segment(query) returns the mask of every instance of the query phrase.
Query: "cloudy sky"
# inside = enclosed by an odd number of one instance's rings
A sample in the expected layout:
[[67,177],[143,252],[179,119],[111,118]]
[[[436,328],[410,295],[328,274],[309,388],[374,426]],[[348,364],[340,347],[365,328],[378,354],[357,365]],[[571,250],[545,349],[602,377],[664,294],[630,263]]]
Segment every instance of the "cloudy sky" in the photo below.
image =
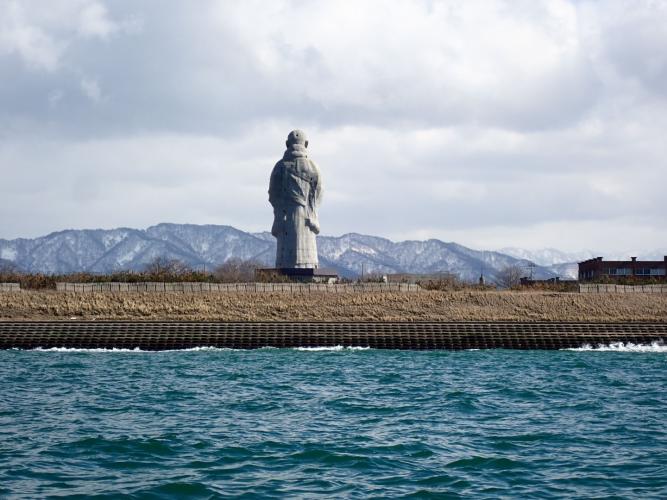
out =
[[324,235],[357,232],[385,236],[396,240],[436,238],[485,249],[505,247],[618,250],[667,247],[667,1],[581,1],[295,0],[191,1],[0,0],[0,238],[32,237],[67,228],[143,227],[160,222],[228,224],[250,232],[269,229],[272,215],[266,194],[270,170],[283,153],[286,134],[297,127],[309,133],[311,155],[322,171],[326,190],[320,216]]

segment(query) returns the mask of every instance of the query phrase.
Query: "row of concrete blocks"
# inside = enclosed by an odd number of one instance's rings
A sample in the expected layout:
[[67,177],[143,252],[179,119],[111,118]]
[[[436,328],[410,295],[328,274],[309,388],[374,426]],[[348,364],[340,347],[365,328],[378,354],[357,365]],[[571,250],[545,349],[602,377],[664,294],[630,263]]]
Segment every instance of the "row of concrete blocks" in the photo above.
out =
[[310,347],[364,347],[378,349],[442,350],[483,349],[521,349],[552,350],[574,348],[585,346],[600,346],[620,342],[636,344],[649,344],[653,342],[663,342],[665,337],[658,337],[647,335],[612,335],[598,336],[580,335],[545,336],[527,335],[463,336],[441,335],[413,336],[400,335],[308,336],[248,335],[214,335],[210,336],[188,335],[144,335],[140,334],[112,335],[99,333],[84,335],[0,335],[0,349],[71,348],[138,349],[150,351],[186,349],[201,347],[211,347],[235,349],[253,349],[266,347],[283,348]]
[[579,289],[580,293],[667,293],[667,284],[639,285],[600,284],[580,284]]
[[303,283],[217,283],[195,282],[178,282],[174,283],[154,282],[132,283],[110,282],[106,283],[56,283],[57,291],[84,293],[93,292],[280,292],[303,293],[321,292],[336,293],[359,292],[416,292],[422,289],[417,284],[390,283],[333,284]]
[[513,324],[415,323],[219,323],[167,322],[0,322],[0,348],[21,348],[26,349],[64,347],[71,348],[116,348],[152,350],[162,350],[209,347],[251,349],[265,347],[289,348],[294,347],[354,346],[381,349],[561,349],[589,345],[594,346],[620,342],[639,344],[662,342],[667,338],[667,323],[644,324],[540,324],[518,323]]

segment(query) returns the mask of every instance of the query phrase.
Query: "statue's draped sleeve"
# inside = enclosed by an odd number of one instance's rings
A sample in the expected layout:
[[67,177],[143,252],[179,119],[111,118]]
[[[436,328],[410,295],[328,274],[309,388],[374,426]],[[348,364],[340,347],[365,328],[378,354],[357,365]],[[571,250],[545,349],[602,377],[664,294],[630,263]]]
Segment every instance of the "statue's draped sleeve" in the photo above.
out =
[[317,213],[317,209],[321,201],[323,190],[319,168],[314,161],[310,160],[309,162],[312,171],[310,191],[307,203],[308,224],[315,233],[319,235],[319,222]]
[[282,204],[282,162],[278,162],[274,167],[271,174],[270,178],[269,193],[269,200],[272,206],[276,209]]
[[314,186],[312,186],[313,195],[312,198],[313,204],[310,208],[315,212],[321,201],[323,191],[321,178],[319,169],[315,162],[311,161],[311,166],[313,170]]
[[278,237],[278,235],[282,230],[283,221],[281,218],[280,211],[284,202],[282,194],[282,162],[278,162],[274,167],[270,176],[269,193],[269,200],[274,210],[274,219],[271,230],[271,235]]

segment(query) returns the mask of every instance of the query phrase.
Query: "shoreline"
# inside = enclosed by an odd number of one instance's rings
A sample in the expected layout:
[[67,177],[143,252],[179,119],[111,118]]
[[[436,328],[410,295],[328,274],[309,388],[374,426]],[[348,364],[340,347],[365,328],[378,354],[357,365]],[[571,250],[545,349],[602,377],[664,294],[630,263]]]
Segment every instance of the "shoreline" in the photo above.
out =
[[667,294],[613,293],[589,294],[541,291],[422,291],[418,293],[311,293],[307,294],[291,293],[208,292],[199,293],[159,292],[135,292],[129,293],[97,292],[82,294],[65,292],[24,290],[20,292],[0,292],[0,321],[154,321],[273,322],[529,322],[667,323]]

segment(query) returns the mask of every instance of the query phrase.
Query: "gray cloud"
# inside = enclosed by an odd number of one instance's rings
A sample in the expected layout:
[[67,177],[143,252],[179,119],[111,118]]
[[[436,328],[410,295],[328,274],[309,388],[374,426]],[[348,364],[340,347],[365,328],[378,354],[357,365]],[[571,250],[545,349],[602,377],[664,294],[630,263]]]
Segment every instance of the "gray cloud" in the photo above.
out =
[[0,209],[0,237],[31,236],[68,227],[144,226],[161,221],[231,224],[249,230],[266,229],[271,214],[266,199],[266,179],[290,128],[303,127],[310,133],[312,154],[323,170],[327,190],[321,214],[325,233],[368,232],[395,237],[436,237],[478,246],[529,246],[623,248],[630,239],[648,247],[663,246],[665,162],[667,47],[665,8],[652,3],[592,2],[362,2],[199,2],[196,8],[185,2],[58,0],[48,10],[38,1],[4,1],[0,32],[0,194],[6,202]]

